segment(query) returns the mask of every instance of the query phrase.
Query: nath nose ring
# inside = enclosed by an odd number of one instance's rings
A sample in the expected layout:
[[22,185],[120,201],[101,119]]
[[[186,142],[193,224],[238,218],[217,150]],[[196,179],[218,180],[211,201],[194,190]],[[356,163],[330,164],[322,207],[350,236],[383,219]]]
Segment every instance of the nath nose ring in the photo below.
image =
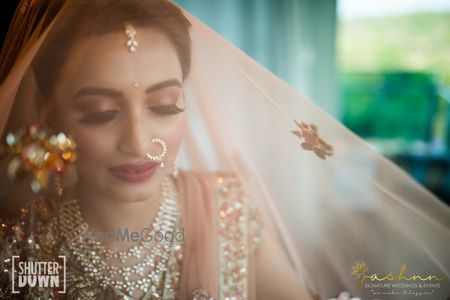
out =
[[163,168],[164,166],[164,160],[167,153],[167,146],[166,142],[163,139],[156,137],[151,140],[154,143],[160,144],[162,149],[160,153],[157,155],[151,155],[150,153],[146,153],[146,158],[152,161],[159,162],[160,162],[160,167]]

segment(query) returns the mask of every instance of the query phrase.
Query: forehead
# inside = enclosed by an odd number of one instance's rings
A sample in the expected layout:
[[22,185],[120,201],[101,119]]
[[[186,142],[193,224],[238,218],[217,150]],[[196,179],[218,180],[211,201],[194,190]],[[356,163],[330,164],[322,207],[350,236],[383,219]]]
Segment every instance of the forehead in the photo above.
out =
[[118,88],[129,87],[131,82],[138,82],[147,85],[151,85],[167,79],[178,79],[182,82],[182,74],[181,65],[174,46],[164,34],[156,30],[148,28],[136,28],[135,40],[139,43],[135,52],[130,52],[127,46],[128,37],[124,28],[123,32],[115,32],[88,39],[82,39],[71,51],[63,75],[61,86],[65,86],[65,90],[73,92],[83,86],[99,85]]

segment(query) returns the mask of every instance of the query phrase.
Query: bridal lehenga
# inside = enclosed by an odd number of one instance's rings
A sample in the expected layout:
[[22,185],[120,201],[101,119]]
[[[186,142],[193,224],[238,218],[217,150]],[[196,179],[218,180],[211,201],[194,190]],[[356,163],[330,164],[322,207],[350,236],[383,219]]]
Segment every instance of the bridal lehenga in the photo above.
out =
[[[107,249],[88,233],[89,229],[80,212],[78,199],[63,200],[54,198],[40,198],[30,206],[22,207],[18,221],[2,225],[2,256],[5,260],[2,288],[3,298],[12,292],[11,281],[6,279],[11,271],[12,256],[19,254],[37,261],[60,261],[63,266],[61,257],[68,258],[65,265],[66,292],[69,299],[131,299],[130,295],[136,290],[140,290],[143,295],[140,299],[180,299],[181,275],[190,276],[181,269],[192,264],[183,261],[193,256],[192,251],[186,257],[183,253],[188,252],[180,242],[153,242],[145,238],[139,244],[124,251],[114,252]],[[214,205],[217,214],[211,216],[217,224],[216,233],[220,244],[219,249],[218,275],[223,285],[221,292],[223,296],[232,295],[247,299],[247,270],[251,253],[256,250],[261,237],[262,225],[256,210],[247,204],[241,187],[236,177],[229,174],[187,173],[182,171],[176,179],[167,176],[163,181],[163,198],[151,228],[158,232],[174,232],[182,227],[179,205],[187,205],[188,197],[199,197],[205,206]],[[26,294],[33,299],[48,299],[60,296],[53,288],[31,288]],[[200,285],[191,292],[189,299],[210,299],[211,295]],[[202,272],[202,263],[207,263],[206,256],[203,261],[198,261],[198,272]],[[177,190],[184,191],[183,196],[179,197]],[[119,262],[120,266],[115,266],[113,262]],[[198,246],[208,248],[207,244]]]
[[[102,0],[54,1],[21,1],[11,26],[1,56],[0,123],[2,137],[0,151],[2,221],[0,231],[0,299],[332,299],[341,294],[341,299],[445,299],[450,296],[450,211],[447,206],[337,121],[185,11],[166,0]],[[149,75],[167,71],[172,65],[168,62],[164,67],[148,66],[149,28],[158,31],[176,51],[174,57],[183,79],[175,85],[182,87],[185,109],[164,104],[152,109],[159,126],[147,138],[162,149],[160,153],[149,153],[141,157],[155,163],[156,172],[149,182],[160,180],[160,200],[153,219],[150,214],[148,224],[154,231],[182,233],[183,240],[147,241],[146,236],[125,250],[114,251],[94,235],[80,208],[81,199],[76,190],[85,173],[77,172],[79,165],[97,147],[82,142],[79,134],[56,129],[46,104],[62,88],[76,83],[74,78],[98,75],[117,86],[140,89],[140,81],[125,82],[126,72],[109,73],[107,69],[122,64],[120,57],[131,58],[125,66],[133,70],[145,65]],[[58,262],[60,286],[21,285],[19,262]],[[173,148],[167,136],[171,115],[186,115],[186,129],[177,159],[177,168],[171,168]],[[99,50],[106,63],[84,74],[85,58]],[[83,119],[84,124],[97,124],[118,118],[116,109],[110,109],[104,114]],[[116,101],[120,94],[100,89],[85,90],[81,94],[92,93]],[[121,127],[116,125],[101,135],[106,144]],[[64,121],[69,124],[72,120],[62,107]],[[165,41],[152,46],[158,54]],[[135,175],[126,174],[125,179],[137,181]],[[119,48],[123,56],[113,56]],[[132,183],[123,183],[124,189]]]

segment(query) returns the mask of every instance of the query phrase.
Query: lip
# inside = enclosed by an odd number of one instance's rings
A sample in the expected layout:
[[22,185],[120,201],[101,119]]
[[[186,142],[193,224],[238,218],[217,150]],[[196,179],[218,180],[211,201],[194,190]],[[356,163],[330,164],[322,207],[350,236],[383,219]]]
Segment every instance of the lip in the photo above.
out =
[[153,162],[149,161],[144,163],[138,164],[126,164],[115,167],[109,168],[109,171],[117,178],[123,181],[128,182],[141,182],[147,180],[153,176],[157,169],[158,163]]

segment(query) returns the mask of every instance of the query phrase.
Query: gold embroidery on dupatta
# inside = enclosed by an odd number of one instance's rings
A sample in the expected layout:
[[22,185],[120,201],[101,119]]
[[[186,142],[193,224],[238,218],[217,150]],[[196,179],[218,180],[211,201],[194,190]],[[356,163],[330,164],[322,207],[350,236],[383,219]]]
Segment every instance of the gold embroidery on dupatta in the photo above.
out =
[[318,134],[318,129],[316,125],[312,124],[308,124],[304,122],[299,122],[297,120],[293,120],[299,129],[290,131],[299,138],[304,140],[300,146],[306,150],[312,151],[320,158],[325,160],[327,156],[333,156],[333,147],[321,139]]

